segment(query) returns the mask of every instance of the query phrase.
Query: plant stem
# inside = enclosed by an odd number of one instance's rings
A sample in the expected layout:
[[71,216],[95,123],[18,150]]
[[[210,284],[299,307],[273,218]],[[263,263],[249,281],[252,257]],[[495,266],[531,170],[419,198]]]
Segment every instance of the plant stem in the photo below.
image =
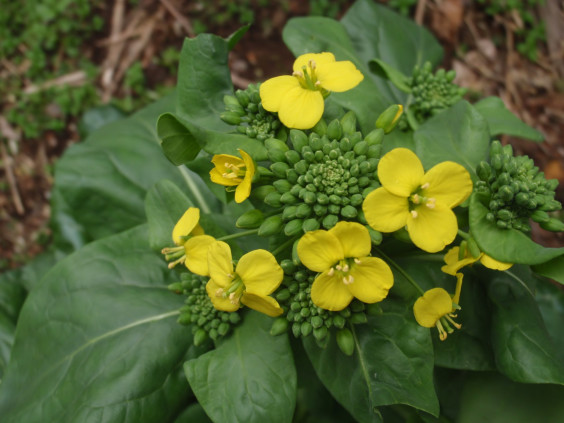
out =
[[275,256],[285,249],[287,246],[292,245],[299,236],[295,236],[295,237],[289,239],[275,249],[272,253]]
[[216,239],[219,241],[224,241],[246,236],[256,234],[258,231],[258,229],[253,229],[249,230],[233,234],[224,236]]
[[462,237],[464,240],[468,240],[470,237],[470,236],[467,232],[461,231],[463,230],[458,229],[458,235]]
[[407,280],[412,284],[412,286],[416,288],[422,296],[424,292],[422,289],[408,273],[403,269],[380,249],[376,248],[377,253],[380,255],[392,266]]

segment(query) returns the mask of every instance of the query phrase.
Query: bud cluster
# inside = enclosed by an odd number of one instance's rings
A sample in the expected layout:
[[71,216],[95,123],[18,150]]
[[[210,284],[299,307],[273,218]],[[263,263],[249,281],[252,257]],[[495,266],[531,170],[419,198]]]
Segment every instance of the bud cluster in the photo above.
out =
[[178,322],[184,325],[192,325],[192,331],[194,335],[194,343],[197,347],[210,338],[215,340],[228,334],[232,326],[238,323],[241,319],[237,312],[225,312],[215,309],[206,291],[206,285],[208,278],[185,272],[181,274],[181,282],[174,283],[168,286],[169,290],[186,296],[185,306],[181,307]]
[[291,150],[285,143],[271,138],[265,142],[271,162],[270,169],[274,176],[273,185],[264,187],[270,189],[264,198],[265,203],[273,207],[284,207],[282,214],[270,217],[263,224],[269,227],[279,226],[287,236],[293,236],[322,227],[328,229],[334,226],[338,221],[354,219],[365,223],[362,214],[362,204],[365,197],[378,186],[376,171],[379,160],[384,130],[375,128],[364,140],[361,133],[356,130],[356,119],[353,113],[349,112],[340,120],[335,119],[328,126],[322,120],[309,135],[302,131],[293,129],[290,133]]
[[326,346],[329,339],[329,332],[330,328],[343,329],[347,323],[354,324],[366,323],[367,319],[365,312],[366,305],[355,299],[351,304],[341,311],[328,311],[317,306],[312,302],[310,294],[312,284],[317,274],[302,266],[297,266],[290,260],[282,260],[281,266],[284,270],[285,276],[282,289],[276,294],[276,299],[286,311],[285,316],[278,319],[273,326],[273,332],[280,333],[286,330],[289,325],[293,334],[297,338],[312,335],[320,346]]
[[223,121],[229,124],[237,126],[237,131],[251,138],[255,138],[261,141],[271,138],[277,137],[281,139],[285,139],[287,134],[285,128],[281,123],[276,114],[266,111],[262,106],[259,90],[259,85],[249,84],[248,88],[244,90],[237,90],[234,96],[227,95],[223,98],[226,109],[220,116]]
[[499,228],[511,228],[523,231],[530,231],[529,219],[536,221],[545,229],[549,230],[560,231],[564,229],[564,224],[558,220],[549,216],[547,212],[558,210],[563,206],[554,198],[558,180],[546,180],[543,173],[534,164],[533,160],[526,156],[520,156],[514,157],[511,145],[502,146],[499,141],[494,141],[491,146],[490,153],[490,163],[483,161],[477,167],[476,171],[480,180],[475,184],[476,192],[485,197],[489,212],[486,217],[488,221],[496,223]]
[[416,66],[413,71],[412,75],[408,81],[413,97],[411,105],[409,106],[417,121],[422,122],[428,118],[450,107],[460,100],[467,90],[452,83],[456,75],[453,70],[447,72],[443,69],[439,69],[436,73],[432,74],[432,66],[430,62],[426,62],[422,67]]

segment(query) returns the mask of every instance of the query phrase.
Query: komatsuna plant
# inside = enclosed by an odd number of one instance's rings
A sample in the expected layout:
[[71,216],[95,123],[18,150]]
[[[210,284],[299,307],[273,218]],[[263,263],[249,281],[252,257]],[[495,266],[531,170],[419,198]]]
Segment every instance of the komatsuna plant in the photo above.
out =
[[[1,326],[5,338],[3,378],[0,388],[0,412],[5,422],[86,421],[121,422],[401,422],[476,422],[487,416],[493,422],[517,421],[525,416],[549,423],[561,415],[564,372],[560,326],[564,296],[554,283],[564,283],[564,248],[544,248],[529,237],[532,223],[546,230],[562,231],[555,181],[547,180],[531,160],[496,140],[507,133],[540,142],[542,136],[512,115],[495,96],[472,105],[462,99],[463,90],[453,83],[453,73],[432,70],[441,58],[441,48],[424,29],[370,1],[358,1],[340,21],[315,17],[291,19],[284,31],[284,40],[297,58],[286,74],[235,91],[232,86],[226,57],[246,28],[225,39],[205,33],[184,43],[174,104],[167,100],[132,118],[106,127],[69,151],[57,168],[54,216],[59,247],[76,251],[53,266],[39,282],[23,285],[30,291],[13,328]],[[89,182],[80,190],[75,185],[78,165]],[[18,307],[6,308],[6,321],[14,322]],[[20,304],[22,291],[5,296]],[[0,279],[4,287],[17,282]]]

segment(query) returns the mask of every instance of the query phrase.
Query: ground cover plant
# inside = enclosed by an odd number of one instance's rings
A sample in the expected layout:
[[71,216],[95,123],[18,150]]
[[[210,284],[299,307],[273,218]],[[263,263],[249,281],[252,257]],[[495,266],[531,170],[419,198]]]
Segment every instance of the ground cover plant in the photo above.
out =
[[[358,1],[340,21],[319,17],[295,18],[285,26],[284,40],[297,59],[287,74],[234,91],[228,66],[228,52],[245,34],[245,27],[227,39],[206,33],[183,43],[176,92],[129,118],[105,126],[68,151],[58,164],[52,203],[57,249],[24,275],[24,287],[2,279],[3,286],[1,414],[6,421],[281,421],[479,421],[485,417],[498,422],[530,418],[557,422],[564,375],[558,324],[562,319],[562,291],[547,278],[563,284],[564,248],[544,248],[529,239],[531,221],[552,232],[564,227],[554,213],[562,206],[554,199],[555,181],[546,179],[530,160],[496,140],[505,133],[540,142],[543,136],[513,116],[498,98],[490,97],[473,104],[461,99],[463,91],[453,83],[453,73],[435,70],[443,51],[428,31],[370,1]],[[33,272],[70,252],[38,282]],[[31,291],[21,310],[25,289]]]

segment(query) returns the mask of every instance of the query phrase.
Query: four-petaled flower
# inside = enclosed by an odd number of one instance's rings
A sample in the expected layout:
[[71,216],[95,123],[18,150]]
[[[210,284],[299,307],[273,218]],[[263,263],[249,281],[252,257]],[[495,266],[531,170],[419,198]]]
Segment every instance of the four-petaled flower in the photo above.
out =
[[427,291],[420,297],[416,301],[413,308],[415,318],[419,325],[428,328],[436,326],[439,332],[439,338],[444,341],[447,337],[447,333],[453,333],[451,325],[460,330],[461,326],[452,320],[455,318],[454,311],[460,308],[453,300],[446,290],[442,288],[434,288]]
[[210,279],[206,286],[207,293],[216,309],[230,312],[238,310],[242,304],[257,311],[273,317],[279,316],[283,311],[277,301],[269,295],[275,291],[281,283],[283,278],[283,271],[272,254],[265,250],[260,249],[249,252],[241,257],[234,271],[231,251],[229,245],[222,241],[218,241],[209,248],[208,260]]
[[251,189],[251,184],[255,171],[255,165],[251,156],[239,148],[238,150],[242,158],[226,154],[214,155],[211,162],[216,166],[210,172],[210,177],[212,182],[229,187],[236,187],[235,192],[235,202],[240,203],[249,197]]
[[364,77],[351,61],[336,61],[332,53],[325,52],[316,54],[312,53],[301,55],[294,62],[292,75],[282,76],[271,78],[260,85],[260,95],[263,108],[271,112],[278,112],[279,119],[286,127],[300,129],[310,129],[320,120],[324,110],[324,98],[331,92],[342,92],[352,89],[360,83]]
[[344,309],[355,297],[366,303],[375,303],[384,300],[393,284],[393,275],[388,265],[381,258],[369,257],[371,249],[371,241],[368,229],[359,223],[349,222],[338,222],[330,231],[320,230],[308,232],[300,239],[297,248],[298,255],[302,263],[311,270],[320,273],[315,279],[311,288],[311,298],[314,304],[324,309],[335,311]]
[[381,232],[393,232],[407,226],[410,238],[416,246],[428,252],[438,252],[455,240],[458,228],[457,219],[452,209],[463,202],[471,194],[473,185],[468,171],[460,164],[448,161],[437,164],[425,173],[419,158],[410,150],[403,148],[397,148],[383,156],[378,166],[378,176],[382,185],[367,196],[363,204],[363,209],[368,225]]
[[204,276],[208,276],[208,263],[207,258],[209,246],[215,242],[215,238],[204,234],[203,228],[199,225],[200,211],[198,208],[189,207],[173,228],[172,238],[177,247],[172,247],[164,248],[162,252],[167,260],[175,260],[169,263],[169,269],[180,263],[184,263],[187,268],[193,273]]

